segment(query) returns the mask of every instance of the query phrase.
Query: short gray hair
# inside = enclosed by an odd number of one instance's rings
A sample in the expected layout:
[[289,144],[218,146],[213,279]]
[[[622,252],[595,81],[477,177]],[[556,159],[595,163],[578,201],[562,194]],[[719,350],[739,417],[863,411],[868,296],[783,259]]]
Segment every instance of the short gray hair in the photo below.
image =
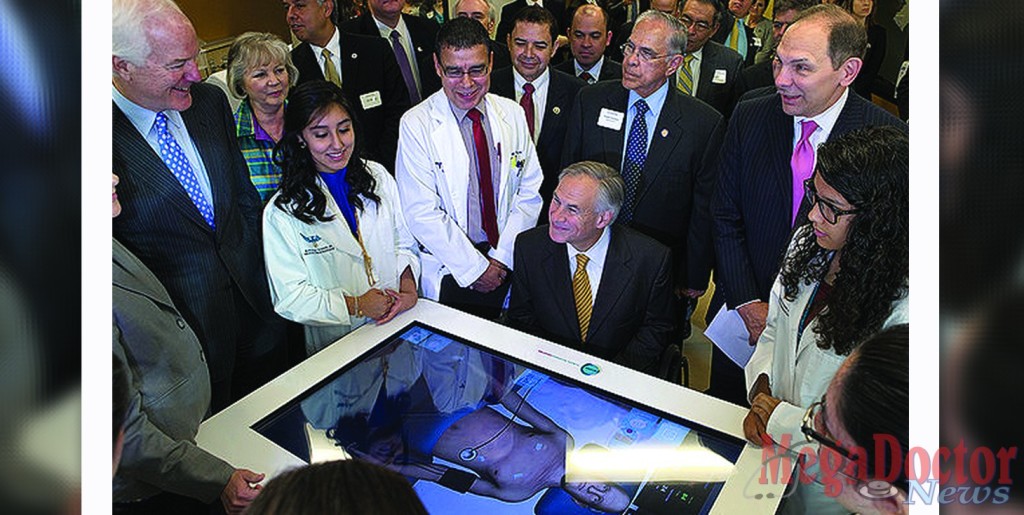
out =
[[290,51],[286,43],[274,34],[262,32],[245,32],[236,38],[229,49],[227,67],[227,82],[229,91],[234,97],[245,98],[244,80],[251,69],[264,64],[277,61],[285,66],[289,75],[289,88],[294,87],[298,78],[298,71],[291,59]]
[[647,20],[656,20],[660,21],[666,25],[671,33],[668,42],[668,54],[684,54],[687,43],[687,28],[675,17],[665,13],[651,9],[642,13],[635,21],[634,28],[642,21]]
[[176,14],[188,19],[173,0],[113,0],[112,35],[112,55],[126,60],[136,65],[143,65],[151,52],[150,44],[146,29],[146,20],[155,17],[163,17],[169,14]]
[[[493,27],[497,22],[497,18],[498,14],[497,9],[494,4],[491,0],[481,0],[486,4],[488,11],[487,15],[490,22]],[[453,7],[453,12],[458,12],[460,6],[464,0],[456,0],[456,1]]]
[[586,176],[598,181],[598,192],[595,204],[595,211],[598,213],[612,211],[612,223],[616,220],[625,198],[625,185],[620,173],[613,168],[605,164],[593,161],[582,161],[568,165],[559,173],[559,182],[565,177]]

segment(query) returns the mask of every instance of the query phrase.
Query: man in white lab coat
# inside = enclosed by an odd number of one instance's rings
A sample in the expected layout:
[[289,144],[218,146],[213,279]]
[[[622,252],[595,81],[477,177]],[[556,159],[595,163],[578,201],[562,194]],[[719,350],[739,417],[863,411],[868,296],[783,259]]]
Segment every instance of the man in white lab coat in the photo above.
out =
[[489,37],[481,25],[471,19],[454,18],[439,30],[434,61],[443,88],[402,116],[395,175],[409,228],[421,246],[422,296],[486,318],[497,318],[505,301],[513,267],[513,249],[517,234],[536,225],[542,202],[538,191],[543,177],[522,108],[516,102],[488,93],[492,63]]

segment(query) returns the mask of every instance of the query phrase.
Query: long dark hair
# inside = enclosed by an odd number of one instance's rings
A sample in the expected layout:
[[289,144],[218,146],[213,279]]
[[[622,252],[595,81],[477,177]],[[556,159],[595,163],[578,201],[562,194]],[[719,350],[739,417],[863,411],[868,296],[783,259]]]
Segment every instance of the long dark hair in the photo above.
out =
[[[886,445],[882,456],[870,451],[866,453],[869,473],[875,471],[877,463],[889,464],[900,463],[899,458],[893,456],[893,451],[899,452],[898,456],[906,456],[909,448],[908,438],[909,416],[909,326],[904,324],[891,327],[877,334],[860,346],[849,362],[845,373],[842,377],[838,398],[829,400],[837,412],[840,423],[853,440],[853,444],[870,450],[875,442],[875,435],[889,435],[897,440],[900,449],[891,449]],[[908,488],[907,479],[904,467],[899,466],[895,483],[906,492]]]
[[381,201],[375,192],[376,182],[367,169],[359,137],[361,126],[354,111],[338,86],[326,81],[310,81],[300,85],[291,92],[285,112],[284,132],[274,151],[274,160],[281,168],[280,194],[275,201],[275,205],[305,223],[310,224],[316,221],[327,222],[335,217],[326,214],[327,198],[317,183],[318,173],[309,150],[301,140],[302,131],[318,117],[322,116],[331,106],[339,106],[350,116],[355,137],[354,147],[347,167],[346,180],[349,187],[349,203],[360,212],[364,207],[360,195],[374,202]]
[[[886,126],[857,130],[822,144],[817,151],[816,173],[858,210],[850,222],[844,247],[836,254],[841,254],[841,265],[827,303],[828,308],[817,316],[814,330],[817,335],[817,345],[823,349],[833,348],[837,354],[846,355],[859,344],[878,331],[891,312],[893,303],[907,294],[909,263],[908,231],[908,138],[900,129]],[[784,261],[780,274],[787,301],[795,300],[801,283],[808,285],[823,280],[829,268],[832,253],[818,245],[813,231],[804,231],[794,245],[794,250]]]

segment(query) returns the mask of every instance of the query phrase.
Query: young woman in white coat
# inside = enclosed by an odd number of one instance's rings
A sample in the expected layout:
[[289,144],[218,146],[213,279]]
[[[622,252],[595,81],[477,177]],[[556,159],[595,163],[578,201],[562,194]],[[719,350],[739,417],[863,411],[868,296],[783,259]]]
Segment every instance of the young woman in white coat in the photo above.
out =
[[[744,432],[751,443],[797,446],[807,443],[800,429],[806,409],[821,398],[833,376],[853,349],[885,327],[908,322],[909,285],[908,280],[908,138],[902,131],[891,127],[876,127],[855,131],[826,142],[818,148],[814,175],[805,182],[805,202],[810,203],[809,224],[797,228],[771,293],[766,327],[745,370],[751,409],[744,421]],[[787,500],[791,508],[803,499],[806,513],[829,513],[843,510],[834,499],[825,496],[820,486],[812,483],[796,490],[801,494]]]
[[284,133],[275,150],[275,159],[283,169],[280,187],[263,212],[263,230],[266,265],[274,308],[283,317],[305,325],[306,354],[311,355],[369,320],[384,323],[416,304],[419,262],[414,239],[406,227],[394,180],[382,165],[362,158],[358,138],[359,124],[340,89],[329,82],[315,81],[298,86],[291,94],[285,116]]

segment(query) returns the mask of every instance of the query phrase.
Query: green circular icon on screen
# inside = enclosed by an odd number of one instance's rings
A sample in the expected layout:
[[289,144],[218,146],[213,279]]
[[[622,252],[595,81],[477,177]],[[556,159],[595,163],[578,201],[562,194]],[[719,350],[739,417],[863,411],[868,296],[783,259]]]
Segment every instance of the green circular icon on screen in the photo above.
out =
[[597,375],[600,371],[600,367],[596,365],[591,363],[587,363],[581,367],[581,371],[584,375],[589,376]]

